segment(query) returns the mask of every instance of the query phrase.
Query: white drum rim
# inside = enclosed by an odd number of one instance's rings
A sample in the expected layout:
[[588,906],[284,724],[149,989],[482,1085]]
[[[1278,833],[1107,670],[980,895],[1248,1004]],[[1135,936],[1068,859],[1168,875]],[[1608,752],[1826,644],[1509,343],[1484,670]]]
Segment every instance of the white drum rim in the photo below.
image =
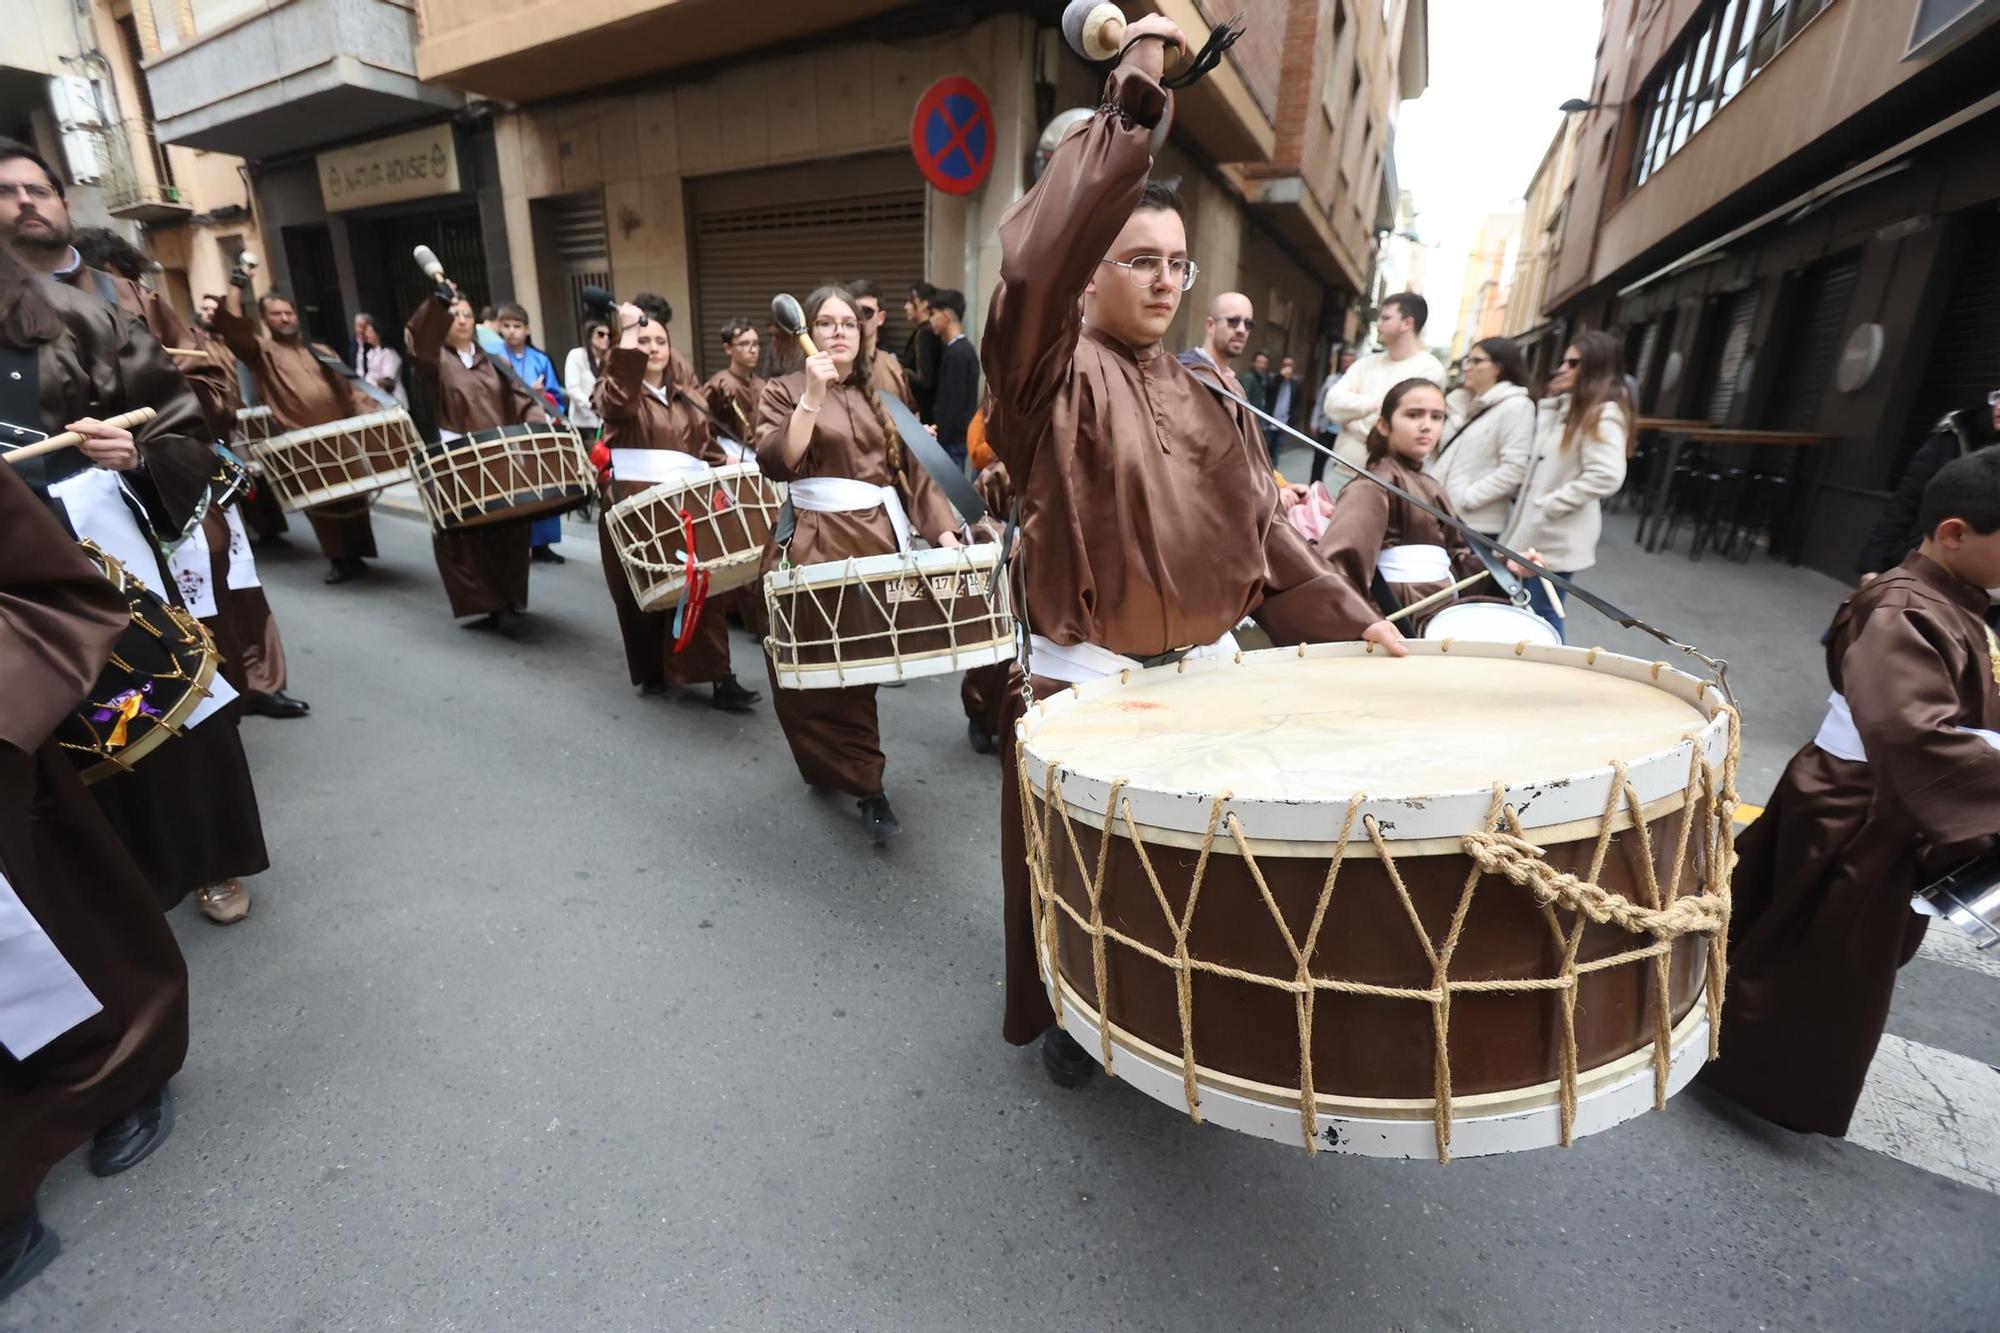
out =
[[851,664],[801,667],[771,663],[779,688],[804,690],[842,688],[946,675],[1010,660],[1016,655],[1012,635],[978,642],[972,647],[961,646],[954,652],[948,648],[908,655],[900,659],[876,661],[860,665]]
[[[1702,711],[1708,719],[1693,731],[1697,739],[1624,759],[1625,774],[1643,806],[1687,791],[1693,745],[1698,745],[1711,771],[1721,774],[1729,750],[1730,728],[1724,700],[1714,684],[1668,666],[1597,649],[1452,640],[1407,640],[1410,654],[1523,660],[1609,672],[1625,679],[1658,686]],[[1034,735],[1042,722],[1099,695],[1172,674],[1234,670],[1241,664],[1283,658],[1365,657],[1380,651],[1363,642],[1299,646],[1188,660],[1073,686],[1037,701],[1017,725],[1023,773],[1037,793],[1046,790],[1051,760],[1034,751]],[[1112,786],[1120,781],[1119,800],[1130,803],[1135,823],[1181,834],[1204,835],[1210,826],[1216,792],[1156,790],[1111,772],[1087,772],[1059,763],[1064,804],[1101,825],[1108,811]],[[1451,791],[1366,797],[1357,814],[1374,818],[1386,843],[1458,838],[1485,825],[1493,794],[1490,785]],[[1268,844],[1304,844],[1298,854],[1320,858],[1324,844],[1336,840],[1347,815],[1347,802],[1231,798],[1223,808],[1237,817],[1246,836]],[[1517,811],[1526,831],[1602,816],[1610,800],[1614,769],[1609,765],[1505,788],[1503,800]]]
[[[1520,1089],[1453,1099],[1450,1150],[1452,1158],[1487,1156],[1562,1145],[1561,1118],[1554,1081]],[[1438,1160],[1438,1145],[1430,1098],[1381,1103],[1398,1115],[1369,1115],[1366,1101],[1318,1096],[1315,1100],[1316,1143],[1321,1150],[1378,1158]],[[1654,1109],[1656,1092],[1652,1042],[1616,1060],[1580,1073],[1572,1140],[1601,1132]],[[1198,1076],[1202,1122],[1304,1148],[1297,1092],[1287,1101],[1279,1088],[1268,1098],[1214,1084]],[[1112,1025],[1115,1075],[1148,1097],[1184,1114],[1188,1111],[1180,1059],[1143,1047]],[[1706,1062],[1709,1039],[1708,1007],[1698,999],[1669,1035],[1668,1097],[1681,1092]],[[1060,1006],[1066,1031],[1101,1065],[1101,1032],[1095,1012],[1065,983],[1050,987],[1051,1001]],[[1546,1092],[1545,1102],[1502,1106]]]
[[412,436],[416,434],[413,422],[407,411],[397,408],[350,416],[329,422],[279,433],[263,443],[270,447],[284,447],[287,443],[316,441],[330,435],[345,434],[358,427],[387,424],[399,420],[410,424]]
[[684,477],[652,485],[647,489],[617,502],[605,511],[607,519],[615,521],[628,516],[666,497],[695,487],[750,476],[762,477],[761,470],[753,463],[734,463],[720,467],[705,464],[703,472],[691,472]]
[[1561,637],[1549,623],[1531,610],[1508,603],[1467,601],[1448,603],[1434,612],[1428,621],[1421,637],[1430,640],[1456,639],[1465,642],[1499,642],[1509,646],[1521,640],[1518,636],[1493,639],[1484,639],[1462,633],[1437,632],[1455,619],[1465,618],[1468,612],[1479,615],[1499,614],[1522,625],[1524,630],[1528,628],[1527,620],[1532,620],[1538,629],[1537,636],[1542,646],[1561,646]]
[[[701,563],[699,567],[710,574],[708,595],[713,596],[754,585],[763,554],[759,548]],[[672,608],[682,600],[686,586],[686,573],[684,567],[662,577],[642,590],[632,578],[633,568],[620,559],[632,587],[635,599],[641,610],[649,613]]]
[[766,585],[774,594],[799,588],[831,586],[856,580],[869,581],[912,573],[933,573],[961,569],[988,568],[998,566],[1000,544],[989,542],[957,547],[941,547],[794,565],[773,569],[766,577]]

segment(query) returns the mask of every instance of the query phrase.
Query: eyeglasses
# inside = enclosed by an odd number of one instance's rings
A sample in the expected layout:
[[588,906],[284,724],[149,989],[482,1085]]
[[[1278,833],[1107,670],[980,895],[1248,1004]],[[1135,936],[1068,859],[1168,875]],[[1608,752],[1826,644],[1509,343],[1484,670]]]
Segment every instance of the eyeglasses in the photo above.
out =
[[1222,321],[1231,329],[1241,328],[1247,331],[1254,331],[1258,322],[1251,316],[1224,316]]
[[857,307],[857,313],[862,321],[873,321],[880,313],[879,307],[863,305]]
[[823,336],[837,332],[859,333],[860,324],[852,318],[837,320],[827,316],[813,321],[813,331]]
[[0,183],[0,200],[13,200],[24,197],[33,202],[47,202],[56,198],[56,192],[51,186],[34,183]]
[[1170,276],[1182,291],[1190,290],[1198,274],[1198,266],[1190,259],[1157,255],[1141,255],[1127,261],[1102,260],[1101,263],[1126,269],[1134,285],[1143,288],[1151,287],[1157,283],[1164,272]]
[[1461,365],[1465,367],[1471,367],[1477,365],[1493,364],[1493,359],[1482,354],[1469,354],[1462,359]]
[[1581,364],[1581,360],[1580,356],[1569,356],[1564,358],[1559,362],[1560,367],[1571,369],[1579,368]]

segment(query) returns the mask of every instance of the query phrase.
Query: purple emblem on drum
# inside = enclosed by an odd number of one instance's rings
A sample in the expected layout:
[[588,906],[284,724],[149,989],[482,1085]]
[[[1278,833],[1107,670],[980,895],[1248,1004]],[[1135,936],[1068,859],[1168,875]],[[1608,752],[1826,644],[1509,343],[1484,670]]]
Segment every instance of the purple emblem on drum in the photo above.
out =
[[91,721],[101,723],[116,721],[116,725],[106,743],[108,749],[120,748],[128,742],[127,729],[130,722],[136,716],[161,717],[163,712],[146,700],[153,690],[153,683],[149,681],[141,687],[121,692],[104,705],[97,706],[91,713]]

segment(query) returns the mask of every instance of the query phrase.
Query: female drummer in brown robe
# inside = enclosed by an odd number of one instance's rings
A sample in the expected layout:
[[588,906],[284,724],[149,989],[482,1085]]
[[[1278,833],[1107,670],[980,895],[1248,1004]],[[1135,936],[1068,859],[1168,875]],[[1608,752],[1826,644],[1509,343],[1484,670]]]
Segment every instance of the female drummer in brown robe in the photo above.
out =
[[[441,444],[446,446],[460,436],[505,425],[547,422],[544,404],[515,377],[504,375],[477,343],[473,308],[447,284],[413,311],[405,327],[405,346],[414,368],[434,385]],[[432,535],[434,557],[455,618],[482,616],[484,626],[506,628],[518,621],[528,604],[530,568],[530,522],[524,520],[486,524]]]
[[[1393,613],[1445,589],[1458,580],[1475,575],[1484,567],[1461,533],[1381,486],[1361,482],[1342,489],[1333,516],[1317,547],[1322,555],[1362,596],[1372,598],[1384,613]],[[1444,395],[1431,381],[1419,378],[1402,381],[1389,390],[1367,443],[1367,472],[1447,513],[1455,513],[1443,485],[1422,471],[1424,461],[1436,448],[1446,415]],[[1431,611],[1412,616],[1408,629],[1419,634]]]
[[[1078,677],[1110,657],[1141,659],[1220,641],[1245,615],[1255,616],[1277,643],[1366,637],[1400,652],[1398,631],[1318,558],[1281,517],[1280,500],[1256,425],[1201,386],[1161,343],[1193,275],[1177,197],[1148,181],[1150,135],[1166,109],[1160,78],[1167,46],[1186,47],[1176,25],[1152,14],[1126,28],[1126,53],[1106,84],[1098,113],[1061,142],[1036,186],[1001,220],[1001,285],[991,304],[981,352],[995,400],[989,435],[1020,496],[1019,611],[1033,630],[1035,692],[1061,689],[1056,668]],[[1054,1022],[1035,957],[1014,744],[1002,744],[1001,830],[1007,948],[1005,1037],[1022,1045],[1049,1031],[1043,1052],[1052,1076],[1070,1084],[1086,1078],[1094,1063]],[[1008,737],[1023,705],[1014,697],[1001,734]]]
[[[765,475],[787,483],[796,526],[788,548],[771,540],[762,567],[767,575],[783,558],[797,566],[892,553],[903,547],[898,525],[936,545],[957,546],[958,519],[940,490],[920,466],[905,464],[900,439],[877,395],[855,308],[844,288],[824,287],[811,294],[804,307],[807,328],[818,349],[801,370],[770,381],[760,405],[756,440],[758,461]],[[901,831],[884,788],[885,759],[880,747],[875,685],[809,690],[779,690],[773,672],[774,706],[803,779],[810,785],[856,796],[867,836],[879,844]],[[890,494],[903,512],[898,516],[886,505]]]
[[1931,875],[1983,850],[2000,831],[2000,644],[1983,619],[2000,581],[2000,448],[1988,448],[1942,468],[1925,489],[1920,516],[1925,542],[1899,566],[1873,580],[1838,610],[1828,639],[1826,664],[1834,693],[1819,733],[1789,764],[1767,806],[1738,842],[1719,1059],[1703,1069],[1703,1080],[1769,1120],[1797,1130],[1844,1136],[1887,1020],[1897,971],[1915,955],[1929,920],[1911,910],[1912,895]]
[[[49,734],[87,692],[129,621],[125,603],[10,466],[0,464],[0,681],[0,849],[0,900],[17,901],[36,927],[32,938],[12,929],[0,944],[0,980],[33,968],[47,979],[53,953],[67,984],[42,990],[42,1003],[0,1019],[0,1301],[46,1266],[59,1247],[34,1207],[37,1190],[55,1163],[94,1136],[89,1165],[94,1174],[111,1175],[135,1165],[161,1144],[172,1126],[165,1113],[166,1083],[182,1066],[189,1038],[186,965],[143,877]],[[0,326],[11,317],[0,294]]]
[[701,466],[724,466],[729,460],[713,437],[703,406],[692,396],[699,388],[677,378],[667,326],[628,303],[617,311],[621,329],[596,384],[594,407],[604,426],[601,442],[612,454],[609,490],[599,524],[603,570],[618,618],[631,681],[649,695],[666,693],[671,685],[711,684],[711,706],[728,711],[745,711],[762,696],[738,683],[731,666],[727,621],[719,609],[704,607],[687,646],[676,652],[675,614],[640,610],[617,552],[608,511],[616,502],[641,493],[674,474]]

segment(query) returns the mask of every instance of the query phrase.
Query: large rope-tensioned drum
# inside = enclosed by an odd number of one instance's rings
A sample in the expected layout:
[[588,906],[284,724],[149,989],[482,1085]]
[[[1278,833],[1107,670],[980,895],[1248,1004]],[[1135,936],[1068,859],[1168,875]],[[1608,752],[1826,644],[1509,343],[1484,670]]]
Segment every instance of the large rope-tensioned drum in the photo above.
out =
[[1109,1071],[1201,1120],[1321,1149],[1394,1157],[1477,1155],[1567,1143],[1665,1103],[1709,1058],[1721,1011],[1738,720],[1715,685],[1657,664],[1599,651],[1542,645],[1419,641],[1399,660],[1361,643],[1275,649],[1123,673],[1035,701],[1016,735],[1038,962],[1061,1022]]

